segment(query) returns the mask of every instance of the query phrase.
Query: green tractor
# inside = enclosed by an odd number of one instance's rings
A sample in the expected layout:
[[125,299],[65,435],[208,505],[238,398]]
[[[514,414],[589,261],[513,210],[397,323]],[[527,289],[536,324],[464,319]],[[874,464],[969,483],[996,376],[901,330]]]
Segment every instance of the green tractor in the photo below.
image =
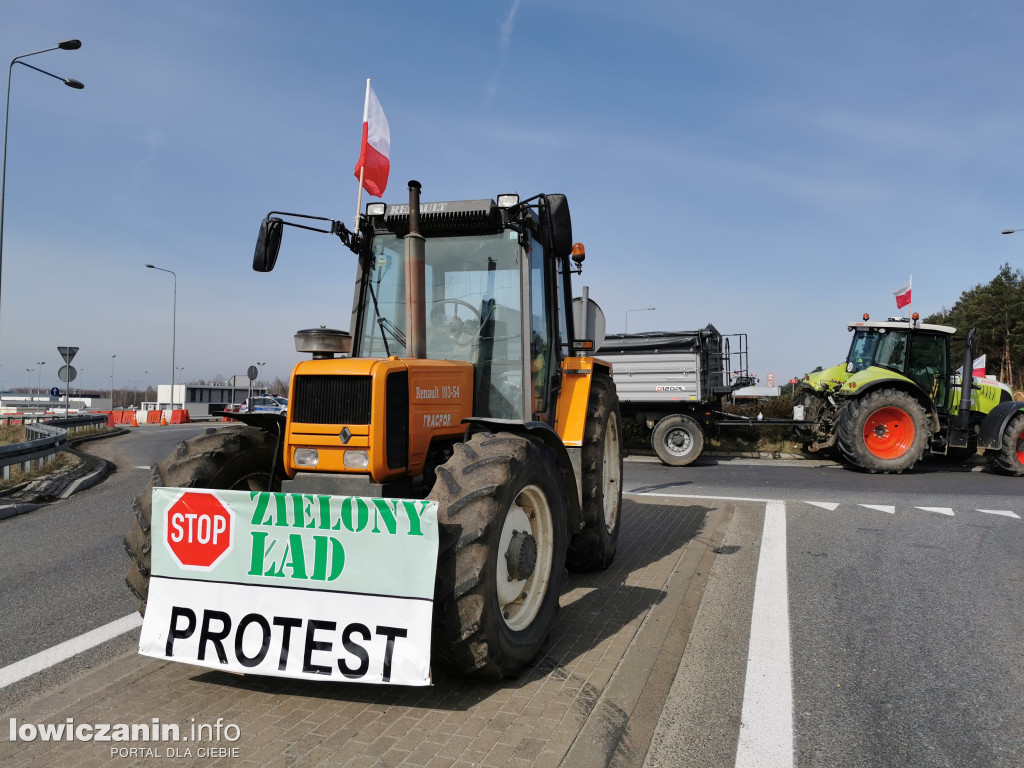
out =
[[[991,470],[1002,474],[1024,476],[1024,403],[1013,401],[1010,389],[997,381],[960,374],[951,360],[950,343],[956,331],[953,327],[920,323],[915,315],[912,321],[896,317],[884,322],[871,322],[866,314],[863,321],[847,324],[854,335],[846,362],[806,377],[794,407],[794,420],[804,422],[797,427],[797,435],[809,451],[834,450],[849,464],[872,473],[900,473],[910,468],[927,453],[962,460],[981,452],[988,456]],[[973,330],[967,335],[962,370],[971,371],[975,352]]]

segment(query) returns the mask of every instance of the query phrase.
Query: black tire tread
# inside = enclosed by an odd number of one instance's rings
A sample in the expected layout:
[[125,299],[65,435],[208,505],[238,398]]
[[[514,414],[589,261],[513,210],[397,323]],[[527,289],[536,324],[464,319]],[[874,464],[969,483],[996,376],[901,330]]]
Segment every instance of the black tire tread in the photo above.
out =
[[1024,413],[1020,413],[1009,421],[1007,427],[1002,436],[1001,447],[989,459],[989,467],[991,471],[1001,474],[1019,477],[1024,476],[1024,466],[1017,457],[1017,444],[1024,432]]
[[[914,397],[903,391],[892,389],[882,389],[873,391],[846,405],[841,411],[837,427],[837,444],[841,457],[854,467],[873,474],[898,474],[910,469],[922,458],[927,447],[930,433],[924,408]],[[881,459],[870,452],[863,440],[863,426],[868,417],[877,410],[888,405],[902,408],[914,420],[915,434],[914,443],[903,456],[893,459]]]
[[226,489],[237,488],[244,480],[246,488],[250,487],[249,479],[268,490],[271,460],[276,449],[276,438],[261,429],[245,426],[234,426],[223,428],[213,428],[190,440],[180,442],[170,456],[152,467],[150,481],[145,490],[133,499],[134,522],[124,538],[124,547],[131,561],[125,583],[140,601],[139,612],[145,614],[151,565],[151,548],[152,490],[156,487],[180,487]]
[[[440,539],[432,632],[432,655],[434,660],[456,674],[494,681],[517,674],[531,661],[545,638],[557,607],[563,577],[566,530],[565,500],[562,496],[563,480],[550,448],[521,435],[477,433],[466,443],[456,445],[452,458],[436,471],[438,479],[427,498],[437,501]],[[511,652],[502,646],[493,582],[497,544],[503,522],[500,496],[523,471],[540,472],[559,496],[549,499],[555,531],[554,557],[548,595],[554,598],[539,612],[534,628],[523,630],[539,637],[532,647]]]
[[605,439],[610,418],[614,413],[618,439],[618,461],[620,481],[615,491],[618,507],[621,511],[622,445],[622,426],[616,388],[610,377],[603,373],[595,373],[592,379],[581,456],[583,529],[572,536],[567,554],[567,565],[570,570],[582,572],[607,569],[614,559],[622,516],[617,516],[614,531],[608,532],[604,517],[604,500],[605,484],[603,474]]

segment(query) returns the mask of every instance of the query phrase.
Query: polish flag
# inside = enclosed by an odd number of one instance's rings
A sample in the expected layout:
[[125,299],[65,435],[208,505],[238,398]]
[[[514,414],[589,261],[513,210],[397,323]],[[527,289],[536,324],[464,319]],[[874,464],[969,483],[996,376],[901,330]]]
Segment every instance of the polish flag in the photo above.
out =
[[370,194],[377,197],[382,197],[387,185],[390,166],[389,160],[390,146],[390,132],[389,125],[380,103],[371,87],[368,78],[364,108],[361,149],[360,155],[354,170],[354,175],[361,180],[363,188]]
[[973,377],[986,378],[987,354],[984,354],[973,361]]
[[895,296],[897,308],[901,309],[911,303],[911,288],[912,278],[903,286],[892,293]]

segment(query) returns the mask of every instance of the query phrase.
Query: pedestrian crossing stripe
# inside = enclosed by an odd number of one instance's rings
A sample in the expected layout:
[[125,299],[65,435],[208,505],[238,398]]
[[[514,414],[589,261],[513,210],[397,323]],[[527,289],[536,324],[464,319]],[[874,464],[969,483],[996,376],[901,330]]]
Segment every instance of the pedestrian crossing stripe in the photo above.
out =
[[[951,517],[957,514],[952,508],[944,507],[937,507],[915,506],[914,509]],[[1007,517],[1015,519],[1021,519],[1020,515],[1012,511],[1008,510],[974,509],[976,512]],[[857,504],[860,507],[889,514],[895,514],[896,507],[892,505]],[[804,501],[805,504],[829,511],[834,511],[839,508],[840,503],[811,501]]]
[[895,514],[895,507],[886,505],[877,505],[859,504],[858,506],[865,508],[890,514]]
[[954,511],[949,508],[927,507],[914,507],[917,509],[925,511],[930,512],[941,514],[949,516],[954,516]]

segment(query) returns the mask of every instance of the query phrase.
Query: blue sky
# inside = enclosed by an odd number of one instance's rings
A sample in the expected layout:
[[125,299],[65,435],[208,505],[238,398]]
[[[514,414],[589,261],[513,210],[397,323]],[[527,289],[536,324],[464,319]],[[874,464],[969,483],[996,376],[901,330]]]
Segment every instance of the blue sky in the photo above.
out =
[[250,261],[259,223],[268,210],[298,211],[352,222],[358,192],[352,170],[358,151],[365,79],[370,76],[391,125],[392,169],[385,201],[405,202],[407,179],[422,181],[424,201],[560,192],[569,196],[575,237],[588,247],[582,283],[606,312],[609,331],[622,331],[627,309],[657,307],[628,315],[630,331],[695,329],[711,323],[725,333],[749,333],[751,370],[783,380],[845,357],[848,320],[895,313],[892,292],[914,274],[914,309],[926,314],[954,303],[962,290],[993,278],[1001,264],[1022,265],[1024,235],[1000,236],[1000,229],[1024,226],[1024,8],[1015,2],[835,2],[516,0],[436,3],[266,2],[261,0],[143,3],[120,0],[1,0],[0,60],[77,38],[83,47],[29,58],[28,63],[86,83],[82,92],[16,65],[11,92],[0,326],[0,386],[35,386],[41,360],[43,388],[57,384],[58,345],[78,345],[84,387],[108,388],[113,354],[115,387],[168,382],[170,370],[172,276],[144,268],[148,262],[178,273],[177,362],[187,380],[242,372],[265,360],[264,378],[286,377],[295,361],[293,331],[321,325],[346,329],[352,303],[353,257],[332,238],[289,231],[275,272],[253,274]]

